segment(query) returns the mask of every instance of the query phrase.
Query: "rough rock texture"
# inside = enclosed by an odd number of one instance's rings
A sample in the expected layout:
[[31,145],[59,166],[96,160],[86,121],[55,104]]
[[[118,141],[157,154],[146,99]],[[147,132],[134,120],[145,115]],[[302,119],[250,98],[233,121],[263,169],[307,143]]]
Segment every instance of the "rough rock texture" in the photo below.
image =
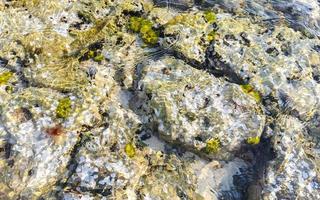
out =
[[245,92],[237,85],[222,81],[200,70],[195,69],[181,61],[175,59],[171,57],[167,57],[156,62],[152,61],[145,66],[142,71],[143,76],[139,85],[146,94],[151,96],[149,108],[153,111],[153,120],[161,137],[171,142],[177,142],[197,150],[200,150],[206,147],[206,143],[212,139],[219,140],[221,150],[219,157],[226,153],[234,151],[241,143],[250,137],[260,137],[264,126],[265,119],[261,109],[255,99]]
[[[67,170],[66,166],[68,162],[68,155],[75,144],[77,140],[77,127],[68,126],[67,122],[61,125],[54,121],[52,114],[55,106],[55,102],[50,102],[58,98],[60,94],[55,93],[51,90],[30,88],[25,90],[15,98],[8,101],[6,103],[2,101],[1,118],[1,149],[3,149],[2,157],[6,159],[1,161],[1,191],[4,199],[13,199],[19,196],[31,198],[38,196],[43,192],[50,190],[58,176]],[[52,129],[59,126],[66,127],[62,136],[50,136],[48,132]],[[47,95],[51,93],[51,95],[47,97],[49,102],[40,102],[41,95]],[[32,106],[38,102],[38,107]],[[45,112],[40,109],[42,108],[47,110]],[[33,99],[31,95],[35,95]]]
[[319,167],[319,146],[316,141],[317,139],[309,136],[306,132],[304,125],[298,120],[289,116],[282,116],[279,120],[276,128],[275,129],[275,135],[273,141],[274,146],[277,153],[277,156],[275,160],[271,162],[266,171],[266,186],[263,191],[264,195],[264,199],[290,199],[293,197],[300,199],[320,199],[320,193],[313,190],[319,190],[320,186]]
[[147,200],[182,199],[210,200],[223,199],[320,199],[320,115],[319,111],[320,79],[319,1],[314,0],[266,1],[243,0],[239,1],[207,0],[202,1],[182,0],[175,1],[141,0],[103,0],[99,1],[35,0],[10,1],[2,0],[0,4],[0,199],[80,199],[143,199]]
[[[318,116],[319,100],[319,88],[318,74],[320,63],[320,56],[315,47],[319,46],[319,39],[314,39],[304,38],[302,34],[286,27],[275,26],[271,28],[266,23],[265,25],[251,24],[250,20],[246,19],[233,19],[230,17],[223,17],[218,23],[219,29],[217,33],[219,38],[214,45],[214,53],[218,54],[224,62],[225,62],[240,76],[251,84],[265,96],[274,96],[278,101],[278,103],[284,112],[290,112],[302,120],[307,121]],[[317,129],[315,125],[309,124],[314,127],[314,132]]]
[[[182,53],[187,57],[201,62],[205,61],[205,53],[206,49],[209,45],[211,39],[207,36],[213,31],[213,27],[212,23],[216,20],[214,19],[210,20],[206,20],[206,16],[205,12],[201,11],[191,12],[186,13],[175,13],[173,17],[164,24],[165,29],[164,34],[170,36],[165,38],[162,45],[166,47],[166,48],[170,47]],[[161,19],[165,17],[161,16],[156,16]]]

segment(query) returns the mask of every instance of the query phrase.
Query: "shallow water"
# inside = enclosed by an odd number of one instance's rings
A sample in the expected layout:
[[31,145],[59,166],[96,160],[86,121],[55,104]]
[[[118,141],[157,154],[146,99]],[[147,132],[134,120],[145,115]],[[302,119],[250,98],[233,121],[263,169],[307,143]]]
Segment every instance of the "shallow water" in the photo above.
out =
[[320,84],[320,2],[316,0],[201,0],[156,0],[80,1],[52,0],[12,1],[0,0],[0,199],[155,199],[194,199],[198,200],[233,199],[320,199]]

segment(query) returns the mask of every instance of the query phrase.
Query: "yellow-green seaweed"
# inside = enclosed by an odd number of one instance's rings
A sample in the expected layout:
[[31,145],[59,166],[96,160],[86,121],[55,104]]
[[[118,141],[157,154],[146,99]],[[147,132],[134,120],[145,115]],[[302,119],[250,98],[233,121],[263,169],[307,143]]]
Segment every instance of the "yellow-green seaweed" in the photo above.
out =
[[144,42],[148,44],[155,45],[158,41],[158,36],[156,32],[151,29],[151,30],[148,31],[141,36]]
[[59,103],[56,110],[56,116],[59,118],[61,118],[65,119],[69,117],[71,113],[72,109],[71,104],[71,99],[68,97],[62,99],[61,100],[60,98]]
[[207,153],[217,153],[220,149],[220,140],[217,138],[211,138],[213,139],[209,139],[206,143],[206,145],[205,149]]
[[98,55],[93,58],[93,59],[95,62],[99,62],[103,61],[104,57],[102,54],[98,54]]
[[90,50],[88,53],[88,57],[91,58],[93,58],[95,53],[95,52]]
[[139,33],[140,29],[141,29],[141,25],[142,19],[141,17],[131,17],[129,21],[130,22],[129,25],[129,29],[133,31],[134,32]]
[[247,143],[252,145],[256,145],[260,143],[260,137],[258,136],[256,137],[250,137],[247,139]]
[[5,89],[6,91],[6,92],[10,94],[14,92],[14,87],[10,85],[8,85],[8,87],[7,85]]
[[205,11],[204,16],[206,20],[208,23],[212,23],[216,21],[216,14],[214,12],[210,11]]
[[12,78],[13,74],[12,72],[5,72],[1,74],[0,75],[0,85],[7,84],[8,81]]
[[142,39],[146,44],[155,45],[158,41],[158,36],[157,32],[153,30],[153,23],[149,20],[145,19],[141,17],[131,17],[129,21],[130,21],[129,25],[129,29],[136,33],[140,33]]
[[259,92],[254,89],[254,87],[248,84],[244,85],[241,85],[242,90],[246,93],[253,97],[257,102],[260,102],[261,100],[261,96]]
[[207,40],[210,42],[214,40],[215,38],[216,33],[214,30],[210,32],[209,33],[207,36]]
[[132,143],[129,143],[125,145],[125,152],[127,156],[131,158],[135,156],[136,153],[135,148]]

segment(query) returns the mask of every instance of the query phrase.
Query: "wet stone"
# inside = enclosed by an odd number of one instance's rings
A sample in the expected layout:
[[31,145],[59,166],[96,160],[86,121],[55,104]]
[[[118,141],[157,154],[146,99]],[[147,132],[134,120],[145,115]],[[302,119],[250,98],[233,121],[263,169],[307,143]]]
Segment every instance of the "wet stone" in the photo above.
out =
[[116,199],[174,200],[261,199],[320,199],[320,148],[319,144],[320,134],[320,58],[319,21],[320,6],[318,0],[239,0],[115,0],[96,1],[32,0],[0,1],[0,199],[8,200],[27,199],[99,200]]
[[[167,57],[158,61],[149,63],[143,70],[145,75],[139,83],[144,91],[153,95],[149,103],[152,115],[152,121],[158,126],[157,130],[162,138],[170,142],[178,142],[187,147],[198,151],[206,147],[206,143],[215,137],[221,144],[221,150],[213,156],[224,157],[237,148],[238,145],[249,137],[260,137],[264,124],[264,116],[259,104],[250,96],[245,93],[236,85],[225,82],[197,69],[193,69],[182,61],[176,60],[171,57]],[[171,70],[169,76],[162,73],[163,69],[169,67]],[[201,137],[202,141],[197,140]],[[222,111],[227,109],[228,112]]]

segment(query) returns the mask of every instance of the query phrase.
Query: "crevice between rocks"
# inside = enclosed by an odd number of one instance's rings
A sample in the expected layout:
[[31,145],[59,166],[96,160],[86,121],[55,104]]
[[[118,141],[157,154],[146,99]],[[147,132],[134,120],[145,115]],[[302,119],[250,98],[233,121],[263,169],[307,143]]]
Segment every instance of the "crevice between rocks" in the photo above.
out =
[[270,124],[266,124],[262,133],[260,143],[256,145],[243,144],[238,152],[236,152],[236,156],[250,163],[251,167],[250,174],[246,174],[250,177],[246,187],[242,190],[242,194],[245,199],[251,200],[262,199],[262,192],[266,173],[266,169],[269,161],[273,160],[277,156],[273,149],[271,141],[272,138],[268,137],[266,132],[269,125]]
[[194,59],[189,58],[182,53],[172,48],[169,49],[160,47],[161,51],[165,52],[161,54],[158,59],[165,56],[172,56],[179,60],[183,61],[187,64],[196,69],[205,71],[210,74],[216,77],[217,78],[221,78],[223,77],[226,81],[239,85],[243,85],[247,83],[245,80],[232,70],[232,66],[231,66],[227,63],[226,63],[221,60],[221,56],[216,53],[214,49],[214,42],[212,42],[207,49],[205,53],[205,61],[203,62],[202,63]]
[[56,189],[57,188],[55,192],[54,191],[54,196],[56,196],[59,200],[61,194],[60,193],[67,187],[68,183],[68,182],[72,176],[76,171],[77,168],[79,164],[77,160],[77,156],[80,151],[80,149],[91,139],[88,137],[86,137],[86,135],[82,133],[83,131],[79,134],[77,143],[74,146],[70,154],[70,158],[68,162],[66,167],[67,169],[66,175],[65,176],[66,178],[58,180],[55,185]]

